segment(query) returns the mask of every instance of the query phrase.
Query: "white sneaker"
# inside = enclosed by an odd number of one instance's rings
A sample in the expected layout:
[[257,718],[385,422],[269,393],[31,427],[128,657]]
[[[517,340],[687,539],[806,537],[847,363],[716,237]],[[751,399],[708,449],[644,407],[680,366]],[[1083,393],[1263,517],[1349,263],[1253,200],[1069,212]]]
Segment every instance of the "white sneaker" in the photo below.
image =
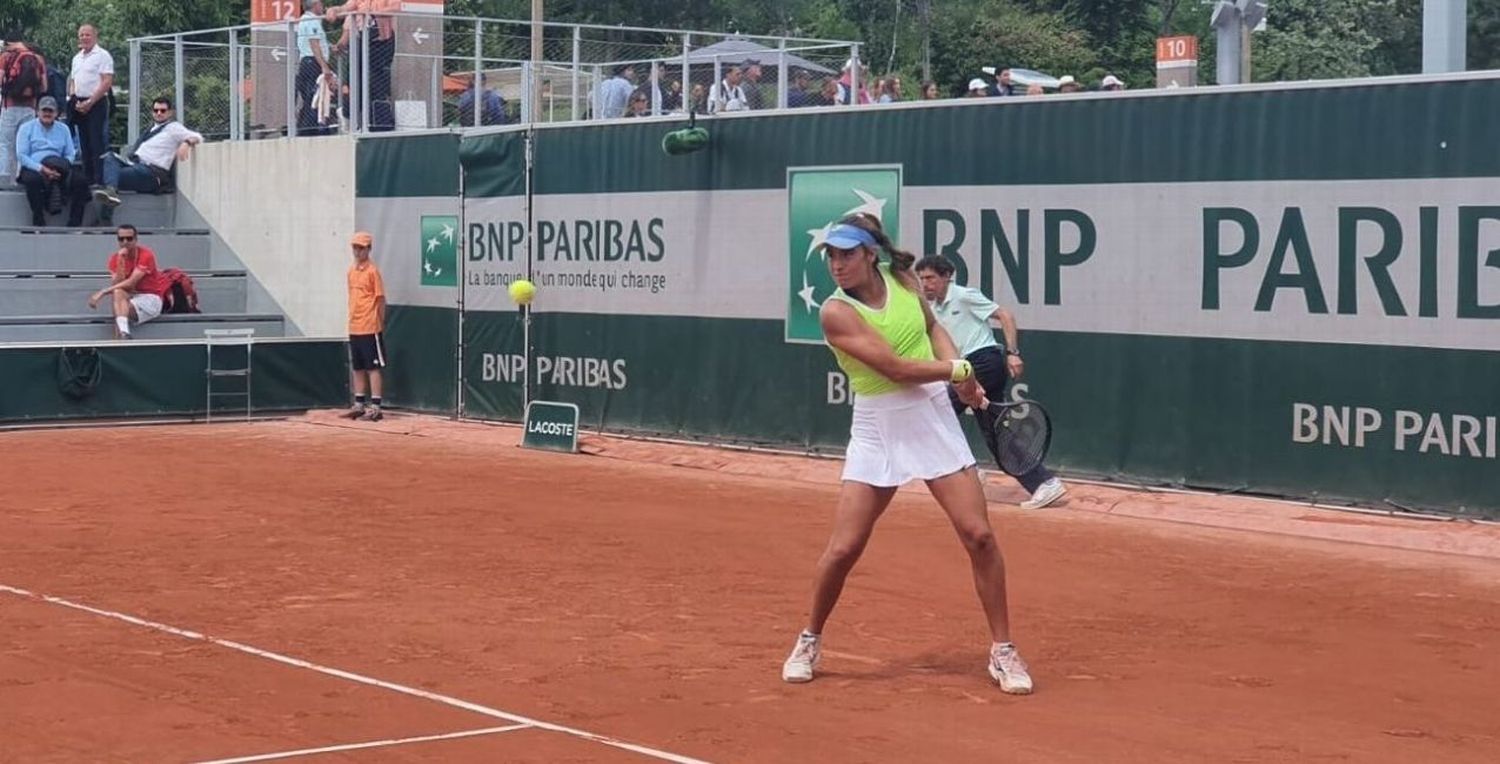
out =
[[1024,660],[1020,656],[1014,645],[1001,648],[992,648],[988,669],[990,676],[1006,694],[1030,694],[1033,690],[1033,683]]
[[1039,509],[1050,505],[1066,493],[1067,488],[1060,479],[1055,477],[1048,480],[1038,487],[1032,498],[1021,503],[1020,507],[1024,509]]
[[797,641],[790,655],[784,663],[782,677],[785,682],[794,683],[801,683],[810,682],[814,677],[814,670],[820,658],[820,636],[810,634],[803,632],[799,636]]

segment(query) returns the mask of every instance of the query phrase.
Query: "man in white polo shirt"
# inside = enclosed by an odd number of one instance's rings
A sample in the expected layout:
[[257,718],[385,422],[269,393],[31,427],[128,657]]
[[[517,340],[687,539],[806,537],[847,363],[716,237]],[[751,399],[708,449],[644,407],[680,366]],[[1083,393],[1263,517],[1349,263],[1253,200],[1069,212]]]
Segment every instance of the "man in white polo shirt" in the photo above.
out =
[[[978,290],[951,283],[956,267],[942,255],[928,255],[914,265],[924,296],[931,302],[933,314],[951,337],[960,354],[972,364],[975,376],[990,399],[1003,400],[1008,383],[1022,375],[1024,368],[1018,345],[1018,334],[1014,317]],[[1066,486],[1043,464],[1016,479],[1033,497],[1021,503],[1023,509],[1038,509],[1049,505],[1066,493]],[[996,416],[986,411],[975,411],[980,428],[989,435],[995,427]],[[1006,340],[1003,347],[996,343],[990,319],[999,321]],[[960,414],[966,406],[954,397],[954,409]],[[999,454],[993,454],[998,464]]]
[[97,44],[98,35],[94,25],[84,24],[78,28],[77,36],[79,51],[72,60],[68,86],[70,122],[79,135],[80,159],[87,175],[96,184],[102,182],[102,157],[109,149],[109,126],[111,97],[114,75],[114,64],[111,54]]

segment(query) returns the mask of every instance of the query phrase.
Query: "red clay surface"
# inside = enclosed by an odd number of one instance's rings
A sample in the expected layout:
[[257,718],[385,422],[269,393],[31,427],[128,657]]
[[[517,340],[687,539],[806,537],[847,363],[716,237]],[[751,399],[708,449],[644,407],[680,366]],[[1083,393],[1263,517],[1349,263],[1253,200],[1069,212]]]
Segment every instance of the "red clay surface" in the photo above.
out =
[[[1001,502],[991,507],[1009,562],[1016,635],[1039,686],[1034,697],[1002,696],[983,673],[987,639],[963,552],[936,506],[920,491],[903,491],[882,523],[827,632],[824,671],[810,686],[783,685],[778,668],[803,618],[813,564],[825,541],[837,486],[833,462],[591,438],[592,457],[518,450],[515,430],[396,416],[377,427],[329,427],[316,418],[281,423],[0,433],[0,460],[11,477],[0,497],[0,584],[136,616],[384,680],[694,758],[716,761],[1494,761],[1500,746],[1500,532],[1489,526],[1366,518],[1261,502],[1077,486],[1061,508],[1028,514]],[[20,761],[194,761],[503,726],[506,721],[2,591],[0,598],[0,759]],[[494,735],[306,757],[293,761],[651,761],[647,757],[558,732],[528,729]],[[167,493],[160,474],[172,474],[183,492]],[[1016,490],[997,482],[996,498],[1016,498]]]

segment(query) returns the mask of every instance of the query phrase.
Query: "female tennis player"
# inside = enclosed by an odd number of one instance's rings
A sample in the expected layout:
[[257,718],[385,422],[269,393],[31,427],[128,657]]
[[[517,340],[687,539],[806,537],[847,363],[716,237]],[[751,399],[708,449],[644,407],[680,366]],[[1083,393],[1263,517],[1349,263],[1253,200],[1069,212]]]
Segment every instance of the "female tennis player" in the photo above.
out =
[[[895,247],[872,216],[856,215],[844,219],[827,234],[824,252],[831,276],[839,288],[821,309],[820,321],[827,342],[855,392],[853,419],[832,537],[818,563],[808,623],[782,668],[786,682],[810,682],[820,658],[822,631],[849,574],[862,553],[875,525],[900,485],[914,479],[924,480],[952,523],[968,553],[977,590],[993,634],[988,671],[1005,693],[1029,694],[1033,685],[1025,663],[1010,640],[1003,556],[990,525],[975,460],[948,400],[947,383],[954,384],[961,399],[977,407],[985,403],[970,363],[959,356],[951,340],[930,312],[912,269],[916,257]],[[890,263],[879,261],[881,251],[888,255]]]

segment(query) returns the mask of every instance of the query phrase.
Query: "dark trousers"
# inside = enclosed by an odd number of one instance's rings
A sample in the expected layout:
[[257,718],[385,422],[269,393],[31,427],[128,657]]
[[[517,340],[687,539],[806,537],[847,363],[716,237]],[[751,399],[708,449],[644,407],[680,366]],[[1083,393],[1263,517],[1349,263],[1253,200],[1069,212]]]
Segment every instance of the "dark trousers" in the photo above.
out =
[[370,121],[369,130],[374,131],[392,131],[395,125],[394,105],[392,100],[392,72],[396,49],[396,42],[394,37],[387,40],[379,40],[372,37],[369,43],[369,77]]
[[[992,346],[975,351],[965,357],[974,367],[975,377],[990,400],[1001,401],[1005,398],[1009,381],[1005,352],[998,347]],[[1055,475],[1042,464],[1033,470],[1016,478],[1026,491],[1033,493],[1045,482]],[[998,416],[987,411],[975,411],[975,417],[981,429],[985,433],[987,445],[993,442]],[[957,414],[962,414],[968,407],[960,401],[950,387],[950,399]],[[1000,455],[991,448],[992,455],[998,467]]]
[[79,153],[86,177],[86,182],[102,183],[102,156],[110,150],[109,132],[110,100],[107,96],[93,105],[87,113],[81,113],[76,110],[79,101],[76,97],[69,102],[69,123],[76,132],[79,143]]
[[[60,185],[69,203],[68,227],[81,227],[85,207],[89,200],[88,182],[79,169],[73,169],[64,174],[56,183]],[[48,181],[41,173],[28,169],[22,169],[19,175],[19,180],[24,187],[32,215],[32,224],[36,226],[45,226],[45,221],[48,187],[54,181]]]

